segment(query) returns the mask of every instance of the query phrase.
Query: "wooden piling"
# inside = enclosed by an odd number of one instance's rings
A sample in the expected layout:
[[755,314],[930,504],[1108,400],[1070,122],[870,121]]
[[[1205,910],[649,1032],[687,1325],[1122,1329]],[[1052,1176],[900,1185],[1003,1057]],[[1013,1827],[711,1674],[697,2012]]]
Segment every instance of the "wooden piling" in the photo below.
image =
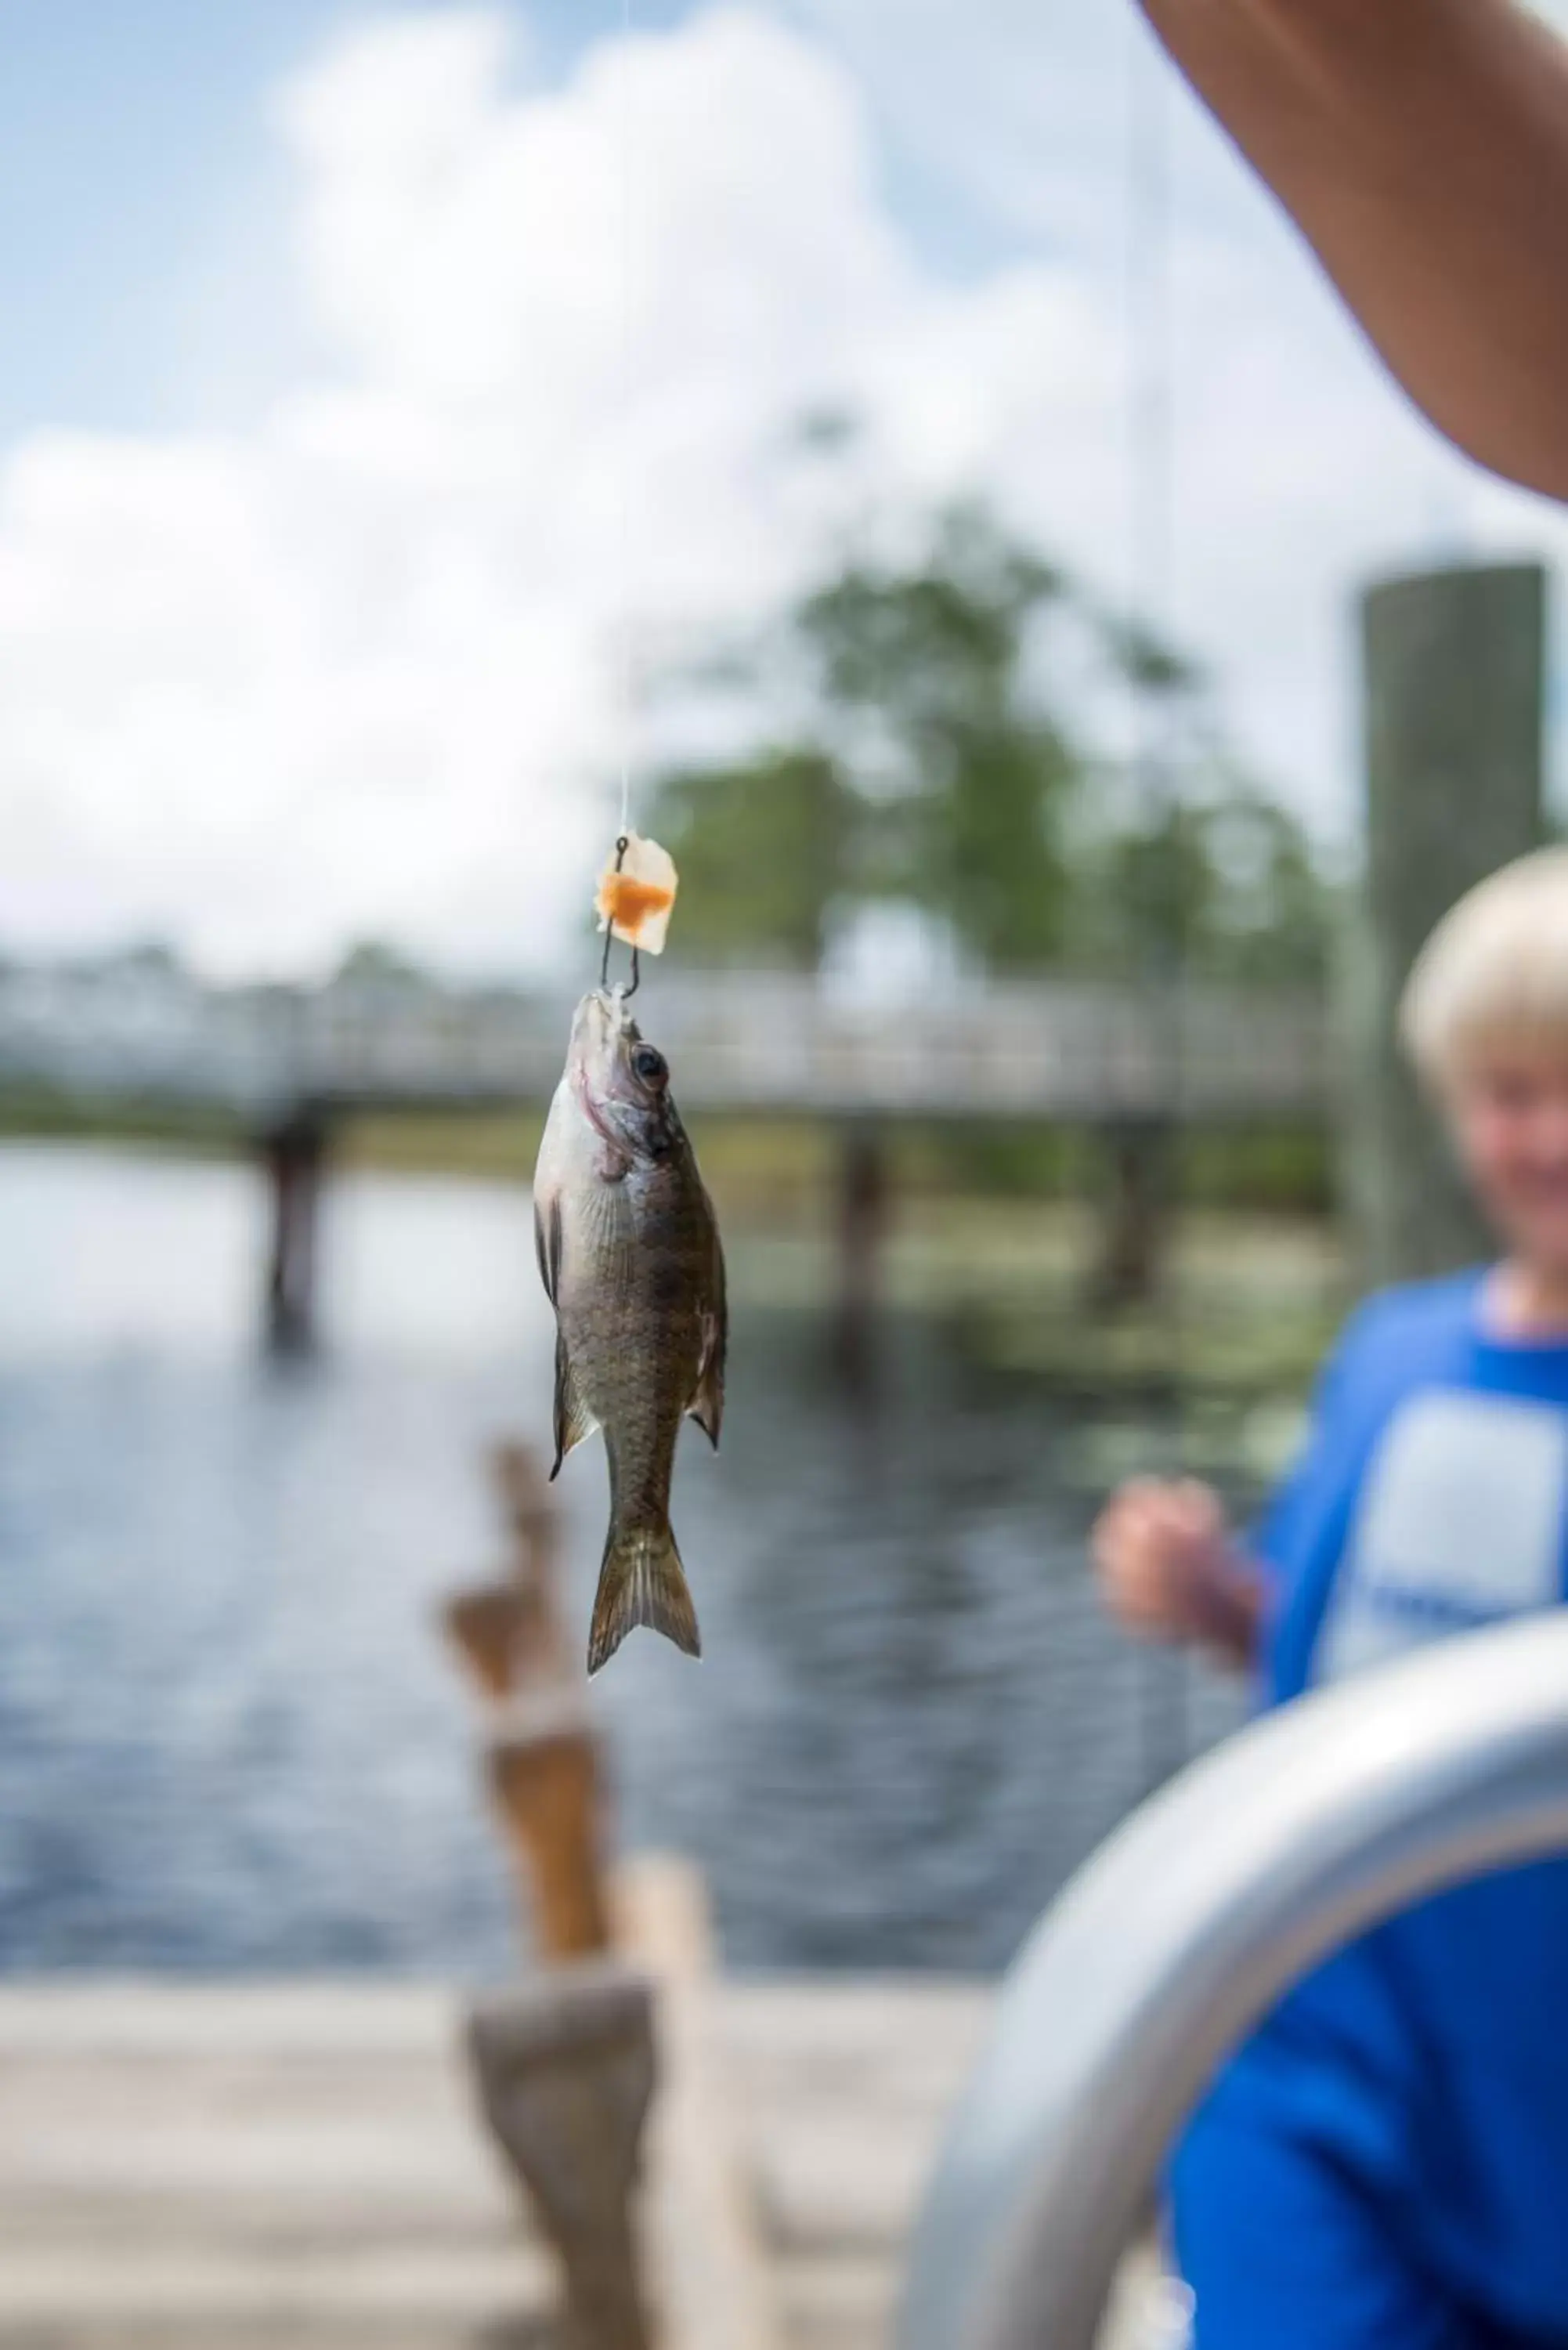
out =
[[504,1578],[458,1592],[442,1604],[441,1619],[445,1632],[483,1700],[496,1703],[526,1688],[566,1682],[569,1659],[558,1591],[558,1519],[552,1490],[536,1452],[524,1443],[509,1440],[494,1448],[490,1465],[505,1518],[510,1555]]
[[505,1440],[493,1446],[490,1461],[492,1478],[514,1544],[526,1555],[527,1574],[542,1580],[554,1572],[559,1523],[551,1484],[535,1448],[519,1440]]
[[271,1228],[265,1300],[266,1336],[273,1348],[286,1351],[306,1348],[315,1341],[320,1193],[327,1150],[327,1133],[323,1118],[312,1106],[300,1104],[262,1138],[262,1158],[270,1182]]
[[655,1985],[661,2089],[650,2132],[650,2264],[661,2320],[661,2350],[783,2350],[784,2326],[774,2293],[753,2160],[738,2132],[736,2104],[720,2045],[720,1981],[705,1886],[696,1866],[664,1855],[626,1862],[616,1876],[614,1893],[618,1939],[629,1962],[647,1972]]
[[846,1126],[841,1135],[838,1195],[838,1289],[836,1316],[839,1365],[852,1385],[867,1382],[873,1369],[876,1315],[880,1298],[880,1277],[889,1223],[891,1191],[885,1136],[877,1125],[860,1119]]
[[1475,1258],[1488,1244],[1430,1107],[1423,1099],[1396,1042],[1398,1003],[1413,962],[1438,920],[1476,881],[1539,844],[1543,833],[1544,691],[1548,587],[1542,568],[1529,564],[1454,569],[1386,582],[1368,592],[1362,607],[1366,815],[1366,876],[1346,938],[1342,979],[1344,1016],[1351,1049],[1344,1113],[1344,1170],[1364,1276],[1369,1284],[1436,1274]]
[[441,1619],[447,1637],[482,1698],[493,1703],[507,1699],[529,1673],[526,1659],[531,1612],[528,1595],[514,1584],[496,1583],[455,1593],[441,1605]]
[[1125,1118],[1104,1128],[1101,1137],[1097,1255],[1089,1280],[1089,1303],[1096,1311],[1116,1312],[1150,1302],[1159,1292],[1168,1263],[1175,1203],[1173,1179],[1175,1132],[1169,1117],[1152,1115],[1136,1118]]
[[572,1960],[604,1952],[609,1941],[602,1860],[603,1828],[597,1748],[580,1698],[567,1691],[541,1691],[523,1697],[496,1721],[487,1742],[489,1781],[523,1881],[537,1952],[545,1960]]
[[650,1986],[640,1974],[611,1960],[559,1970],[483,2002],[469,2018],[469,2053],[483,2111],[563,2262],[571,2350],[650,2350],[635,2227],[634,2195],[642,2136],[656,2075]]

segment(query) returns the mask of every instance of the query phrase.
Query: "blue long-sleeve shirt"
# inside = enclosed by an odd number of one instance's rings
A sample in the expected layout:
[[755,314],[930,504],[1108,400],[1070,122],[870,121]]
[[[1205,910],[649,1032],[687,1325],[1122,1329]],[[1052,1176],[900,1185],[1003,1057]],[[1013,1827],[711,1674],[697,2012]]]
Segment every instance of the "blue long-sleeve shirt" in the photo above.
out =
[[[1220,2075],[1213,2098],[1311,2143],[1363,2185],[1420,2265],[1461,2297],[1515,2326],[1568,2339],[1568,1861],[1498,1874],[1426,1902],[1344,1950],[1292,1992]],[[1385,1295],[1355,1315],[1321,1383],[1306,1453],[1263,1520],[1257,1544],[1278,1586],[1264,1668],[1265,1700],[1275,1704],[1453,1633],[1562,1603],[1568,1595],[1568,1345],[1506,1344],[1487,1333],[1480,1274]]]

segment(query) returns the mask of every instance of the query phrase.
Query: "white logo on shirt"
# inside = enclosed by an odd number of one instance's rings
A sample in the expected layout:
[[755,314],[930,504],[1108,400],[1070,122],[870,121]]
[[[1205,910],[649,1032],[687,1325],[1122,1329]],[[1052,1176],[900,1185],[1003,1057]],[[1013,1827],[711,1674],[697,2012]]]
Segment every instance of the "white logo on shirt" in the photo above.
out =
[[1317,1682],[1339,1679],[1461,1630],[1556,1604],[1561,1599],[1563,1515],[1568,1494],[1568,1415],[1544,1403],[1464,1390],[1434,1389],[1414,1396],[1391,1418],[1369,1466],[1350,1534],[1315,1644],[1313,1677]]

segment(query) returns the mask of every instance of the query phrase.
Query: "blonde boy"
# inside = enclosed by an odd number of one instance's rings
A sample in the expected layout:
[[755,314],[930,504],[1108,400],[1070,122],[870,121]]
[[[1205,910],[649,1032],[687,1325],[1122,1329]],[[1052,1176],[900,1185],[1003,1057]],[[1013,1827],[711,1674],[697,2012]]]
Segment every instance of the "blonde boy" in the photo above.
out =
[[[1401,1029],[1503,1253],[1494,1265],[1379,1296],[1353,1317],[1321,1382],[1304,1457],[1248,1544],[1230,1535],[1216,1495],[1197,1484],[1132,1483],[1111,1502],[1096,1530],[1096,1555],[1110,1605],[1129,1627],[1156,1638],[1204,1643],[1258,1670],[1270,1704],[1495,1619],[1561,1604],[1568,1589],[1568,848],[1523,858],[1471,892],[1440,924],[1411,976]],[[1197,2350],[1518,2350],[1568,2340],[1568,1863],[1498,1876],[1429,1902],[1345,1951],[1293,1993],[1222,2074],[1183,2143],[1172,2175],[1176,2250],[1195,2298]]]

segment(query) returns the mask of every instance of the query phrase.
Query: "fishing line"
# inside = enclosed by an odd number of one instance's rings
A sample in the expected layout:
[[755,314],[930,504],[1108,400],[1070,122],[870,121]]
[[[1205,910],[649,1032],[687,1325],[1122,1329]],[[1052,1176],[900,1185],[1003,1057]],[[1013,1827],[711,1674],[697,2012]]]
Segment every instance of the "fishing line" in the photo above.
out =
[[620,790],[618,832],[623,837],[630,834],[636,692],[631,574],[632,437],[634,359],[633,278],[633,123],[630,47],[634,32],[633,0],[621,0],[621,99],[618,130],[619,222],[618,252],[619,348],[618,581],[621,638],[619,671]]
[[[1176,1203],[1174,1162],[1185,1103],[1184,911],[1179,784],[1174,775],[1157,664],[1170,608],[1176,535],[1171,277],[1172,130],[1168,71],[1138,21],[1129,21],[1127,116],[1128,142],[1127,287],[1130,603],[1135,632],[1131,677],[1132,763],[1138,827],[1146,840],[1137,978],[1168,1092],[1156,1108],[1146,1143],[1154,1163],[1140,1179],[1157,1191],[1145,1211],[1167,1226]],[[1190,1690],[1185,1659],[1151,1654],[1145,1670],[1141,1713],[1142,1775],[1150,1793],[1187,1761],[1191,1743]],[[1183,1417],[1181,1314],[1168,1274],[1161,1284],[1168,1372],[1166,1410],[1172,1468],[1179,1469]],[[1154,861],[1163,855],[1172,859],[1168,895]]]
[[[633,0],[620,0],[621,88],[616,133],[618,225],[617,267],[618,323],[617,406],[617,599],[618,606],[618,648],[615,667],[619,776],[619,812],[613,872],[621,875],[630,846],[636,693],[631,559],[633,364],[633,139],[630,47],[634,30]],[[599,987],[608,990],[610,961],[616,932],[614,902],[606,906]],[[639,955],[633,945],[629,983],[619,991],[623,1001],[636,993],[640,979]]]

